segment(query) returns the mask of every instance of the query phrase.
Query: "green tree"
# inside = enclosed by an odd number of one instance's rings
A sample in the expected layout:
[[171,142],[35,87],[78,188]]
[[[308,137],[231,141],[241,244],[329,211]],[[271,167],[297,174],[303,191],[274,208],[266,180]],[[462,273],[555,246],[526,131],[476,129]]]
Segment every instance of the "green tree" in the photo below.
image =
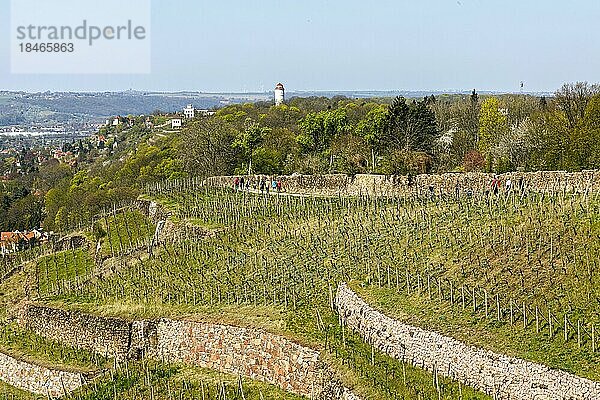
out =
[[252,163],[253,153],[263,140],[266,134],[272,130],[266,127],[262,127],[259,123],[248,117],[245,121],[243,131],[238,133],[232,145],[233,148],[240,150],[245,160],[248,160],[248,174],[252,174]]
[[236,151],[232,145],[236,137],[236,132],[231,125],[220,118],[204,118],[195,121],[189,126],[184,129],[181,134],[181,140],[179,146],[179,153],[186,171],[194,175],[204,176],[223,175],[232,173],[237,161],[237,155]]
[[97,244],[100,240],[107,236],[107,232],[102,225],[103,224],[99,221],[95,221],[92,228],[94,238]]
[[590,85],[586,82],[578,82],[574,84],[566,84],[556,92],[554,97],[559,109],[565,114],[568,125],[570,129],[576,129],[579,123],[585,116],[587,105],[590,99],[595,95],[600,93],[600,85]]
[[6,215],[6,219],[11,230],[29,230],[40,227],[42,220],[42,204],[34,195],[28,195],[15,201],[7,211]]
[[501,111],[499,100],[495,97],[490,97],[484,101],[481,107],[479,115],[479,138],[478,147],[481,152],[485,154],[489,154],[491,148],[498,142],[500,138],[508,132],[508,121],[506,113],[502,110]]
[[368,112],[364,119],[361,120],[357,125],[355,131],[356,135],[364,139],[370,148],[371,158],[371,172],[374,172],[376,168],[376,158],[378,153],[382,151],[382,144],[388,115],[387,106],[383,105],[378,105]]
[[582,119],[575,128],[571,131],[570,140],[570,150],[571,166],[573,170],[600,168],[600,94],[596,94],[587,103]]
[[406,152],[420,152],[431,154],[433,150],[433,145],[435,140],[439,135],[434,112],[429,108],[426,100],[415,102],[409,105],[404,97],[397,97],[389,107],[385,124],[384,135],[384,145],[389,146],[393,149],[401,149]]
[[304,152],[316,153],[323,152],[328,149],[332,139],[336,137],[350,129],[345,109],[336,109],[334,110],[322,111],[315,113],[308,113],[299,123],[300,133],[296,139]]

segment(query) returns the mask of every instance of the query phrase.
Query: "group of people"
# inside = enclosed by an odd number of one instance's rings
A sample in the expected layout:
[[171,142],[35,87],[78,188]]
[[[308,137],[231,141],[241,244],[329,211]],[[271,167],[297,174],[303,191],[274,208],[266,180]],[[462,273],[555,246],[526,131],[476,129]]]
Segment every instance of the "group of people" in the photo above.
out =
[[[501,187],[504,186],[504,193],[508,195],[516,191],[521,192],[524,190],[524,182],[523,178],[519,178],[516,189],[514,186],[513,182],[510,178],[507,178],[503,185],[499,177],[495,175],[489,184],[489,189],[485,189],[485,194],[488,195],[492,193],[497,196],[500,195]],[[455,188],[455,194],[457,198],[463,193],[470,197],[473,195],[473,188],[468,187],[463,191],[459,183],[457,181]],[[434,194],[434,186],[429,186],[430,194]]]
[[[495,175],[491,183],[491,190],[495,195],[499,195],[501,184],[499,177]],[[505,182],[504,187],[505,185],[505,193],[510,194],[513,190],[513,183],[509,176]],[[524,181],[522,177],[519,180],[517,188],[519,192],[523,191],[524,187]]]
[[253,189],[267,194],[271,191],[279,193],[282,191],[283,184],[281,178],[277,178],[273,177],[271,178],[262,176],[257,179],[252,179],[248,176],[247,178],[243,176],[239,177],[235,176],[233,182],[233,186],[235,191],[240,191]]
[[[282,192],[283,184],[280,177],[266,177],[264,176],[254,177],[237,176],[233,178],[233,189],[236,191],[248,191],[251,189],[268,194],[272,191],[278,193]],[[497,196],[500,194],[502,184],[499,177],[495,175],[492,180],[488,189],[485,190],[486,195],[492,193]],[[509,194],[514,191],[512,180],[508,177],[504,183],[504,193]],[[523,178],[520,178],[516,189],[521,193],[524,189],[524,183]],[[455,196],[460,197],[462,190],[458,181],[455,187]],[[466,188],[463,193],[469,197],[473,196],[473,192],[472,188]],[[429,195],[435,196],[435,187],[432,185],[428,185]]]

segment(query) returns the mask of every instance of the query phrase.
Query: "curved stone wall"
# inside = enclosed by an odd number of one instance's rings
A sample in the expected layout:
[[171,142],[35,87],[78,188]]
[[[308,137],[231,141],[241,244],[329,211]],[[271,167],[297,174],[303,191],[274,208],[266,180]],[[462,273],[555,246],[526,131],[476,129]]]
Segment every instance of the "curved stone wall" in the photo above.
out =
[[0,352],[0,380],[20,389],[51,398],[58,398],[79,388],[85,384],[86,379],[82,374],[78,373],[54,370],[17,359],[9,355]]
[[499,400],[600,400],[600,383],[520,359],[506,356],[467,345],[455,339],[405,324],[391,318],[372,308],[344,284],[340,284],[335,301],[338,310],[347,325],[375,347],[393,357],[431,371],[435,371],[488,394]]

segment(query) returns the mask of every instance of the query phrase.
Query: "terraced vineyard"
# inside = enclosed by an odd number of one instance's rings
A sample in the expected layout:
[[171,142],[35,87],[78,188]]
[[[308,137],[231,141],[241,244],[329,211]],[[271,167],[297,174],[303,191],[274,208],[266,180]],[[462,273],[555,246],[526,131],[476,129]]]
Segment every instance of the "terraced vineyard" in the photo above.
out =
[[[598,260],[600,225],[598,220],[600,201],[593,195],[515,193],[497,196],[318,197],[256,194],[202,186],[196,181],[189,181],[147,194],[170,218],[178,240],[157,241],[151,221],[132,210],[101,219],[96,251],[70,250],[39,258],[27,272],[38,302],[73,310],[129,318],[181,317],[260,328],[321,350],[325,360],[334,368],[339,379],[364,399],[408,398],[413,399],[485,399],[486,395],[386,356],[344,327],[344,321],[335,311],[333,299],[338,283],[346,282],[372,304],[403,321],[448,334],[466,342],[596,379],[600,377],[597,330]],[[256,391],[251,381],[246,388],[230,376],[225,394],[218,384],[186,381],[188,373],[175,373],[177,385],[151,384],[156,376],[181,367],[139,363],[129,366],[116,365],[117,383],[72,395],[76,398],[148,398],[143,394],[150,390],[156,398],[186,398],[207,388],[206,398],[262,398],[263,389]],[[100,271],[94,262],[100,252],[111,267]],[[88,397],[92,393],[105,393],[104,397]]]
[[[172,218],[185,231],[198,235],[198,228],[206,233],[201,240],[195,236],[176,242],[163,242],[149,258],[144,252],[132,256],[136,261],[116,266],[113,272],[100,275],[90,269],[92,256],[81,250],[71,250],[38,259],[35,265],[38,301],[65,308],[133,318],[142,317],[187,316],[260,328],[289,337],[301,343],[325,350],[324,354],[346,385],[368,398],[456,398],[460,393],[465,398],[488,398],[441,377],[432,378],[430,374],[379,353],[357,336],[343,328],[331,305],[336,282],[374,272],[369,265],[359,271],[354,263],[368,255],[362,252],[371,247],[370,243],[359,243],[346,257],[342,257],[345,238],[343,227],[330,224],[354,210],[367,210],[376,206],[372,199],[326,199],[245,195],[217,189],[187,188],[156,199],[171,206]],[[127,233],[115,227],[125,224],[109,219],[103,222],[102,231]],[[108,234],[101,242],[100,251],[108,255],[112,253],[106,241],[118,246]],[[151,240],[146,234],[143,239],[148,245]]]

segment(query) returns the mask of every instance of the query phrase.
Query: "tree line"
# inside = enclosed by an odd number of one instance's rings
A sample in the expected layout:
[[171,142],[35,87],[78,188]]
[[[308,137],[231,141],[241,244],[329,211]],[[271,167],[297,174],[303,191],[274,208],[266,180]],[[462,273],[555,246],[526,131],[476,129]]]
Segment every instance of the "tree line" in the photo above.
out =
[[187,173],[205,175],[257,173],[273,174],[308,173],[347,173],[414,174],[453,171],[483,171],[501,173],[510,171],[559,170],[575,171],[600,167],[600,150],[598,143],[600,132],[600,86],[586,83],[566,84],[552,96],[512,95],[480,95],[474,90],[470,95],[455,95],[429,96],[419,100],[400,97],[394,99],[296,98],[281,106],[273,106],[267,103],[233,105],[220,109],[214,117],[196,119],[182,131],[180,154]]
[[500,173],[509,171],[562,170],[575,171],[600,168],[600,86],[586,83],[566,84],[553,95],[547,97],[524,94],[489,95],[476,93],[429,96],[422,99],[393,98],[352,99],[344,97],[293,98],[278,107],[266,102],[230,105],[220,109],[212,116],[200,116],[187,122],[183,130],[174,132],[164,128],[171,116],[163,113],[128,118],[129,123],[118,128],[106,127],[99,134],[110,138],[107,147],[101,150],[91,143],[72,144],[87,149],[80,152],[77,164],[71,167],[51,159],[29,174],[2,185],[0,196],[0,225],[5,230],[30,229],[41,225],[48,230],[65,231],[80,224],[89,224],[93,216],[117,202],[136,199],[145,184],[190,176],[226,175],[256,173],[274,175],[298,173],[312,174],[337,173],[417,174],[456,171],[484,171]]

